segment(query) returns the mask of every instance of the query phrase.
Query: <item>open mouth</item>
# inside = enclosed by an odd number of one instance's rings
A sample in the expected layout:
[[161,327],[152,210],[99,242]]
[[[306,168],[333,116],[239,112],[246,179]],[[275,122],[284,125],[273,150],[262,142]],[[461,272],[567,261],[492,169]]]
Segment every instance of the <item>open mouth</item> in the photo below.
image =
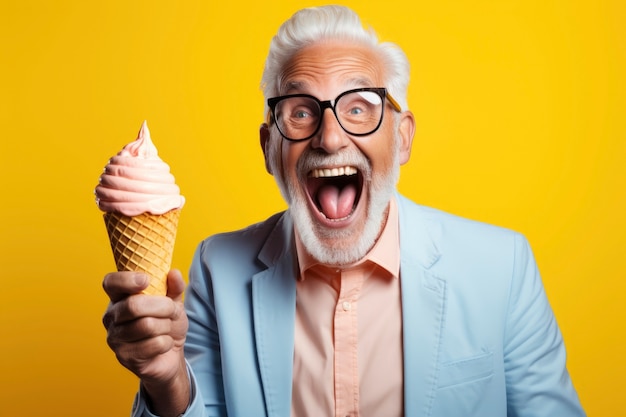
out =
[[309,196],[311,202],[326,219],[333,221],[338,221],[347,219],[354,211],[358,204],[361,194],[363,180],[362,176],[357,168],[352,166],[342,166],[344,167],[326,168],[320,168],[312,170],[308,175],[307,184],[307,189]]

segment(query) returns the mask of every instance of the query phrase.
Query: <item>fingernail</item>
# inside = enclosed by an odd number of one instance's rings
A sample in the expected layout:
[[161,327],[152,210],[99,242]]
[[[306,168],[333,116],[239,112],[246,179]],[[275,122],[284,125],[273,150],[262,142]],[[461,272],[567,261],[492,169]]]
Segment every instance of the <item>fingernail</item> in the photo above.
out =
[[144,286],[146,282],[146,276],[142,274],[135,274],[134,279],[136,285],[139,286]]

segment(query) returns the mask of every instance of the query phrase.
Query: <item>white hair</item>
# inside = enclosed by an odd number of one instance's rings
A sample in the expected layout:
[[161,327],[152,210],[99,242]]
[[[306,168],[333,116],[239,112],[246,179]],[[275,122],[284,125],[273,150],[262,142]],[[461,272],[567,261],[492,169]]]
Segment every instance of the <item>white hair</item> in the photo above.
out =
[[[365,30],[358,15],[350,9],[343,6],[332,5],[319,7],[305,8],[295,13],[292,17],[282,24],[277,33],[272,39],[261,82],[261,87],[266,99],[280,94],[279,87],[279,81],[285,65],[295,53],[304,48],[322,41],[334,40],[359,43],[372,48],[379,56],[384,70],[385,86],[389,92],[397,101],[403,110],[407,110],[407,92],[410,68],[408,60],[405,54],[397,45],[387,42],[379,42],[378,35],[370,28]],[[266,103],[265,113],[268,110]]]

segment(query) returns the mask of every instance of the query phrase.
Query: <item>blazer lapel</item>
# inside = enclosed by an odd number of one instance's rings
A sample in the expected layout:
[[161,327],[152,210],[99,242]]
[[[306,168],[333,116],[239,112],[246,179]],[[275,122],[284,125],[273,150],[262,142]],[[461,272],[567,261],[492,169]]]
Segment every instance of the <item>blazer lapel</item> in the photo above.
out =
[[293,229],[289,215],[285,213],[271,234],[270,234],[258,258],[269,267],[253,276],[252,287],[254,328],[257,354],[268,416],[285,416],[290,414],[294,341],[296,275],[297,264],[292,244]]
[[439,348],[445,313],[445,281],[434,274],[430,269],[439,259],[441,255],[436,244],[441,234],[440,225],[428,220],[420,207],[398,195],[399,204],[401,263],[400,272],[402,291],[404,366],[404,381],[405,413],[406,417],[417,416],[430,416],[436,388]]

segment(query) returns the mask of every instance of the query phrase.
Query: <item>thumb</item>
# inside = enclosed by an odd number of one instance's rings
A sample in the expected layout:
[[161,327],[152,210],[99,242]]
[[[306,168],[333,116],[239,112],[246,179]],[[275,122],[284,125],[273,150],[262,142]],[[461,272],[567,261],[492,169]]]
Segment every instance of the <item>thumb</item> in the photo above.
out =
[[184,292],[186,285],[184,280],[180,271],[176,269],[173,269],[169,271],[167,278],[167,296],[171,298],[175,301],[182,301],[182,296]]

